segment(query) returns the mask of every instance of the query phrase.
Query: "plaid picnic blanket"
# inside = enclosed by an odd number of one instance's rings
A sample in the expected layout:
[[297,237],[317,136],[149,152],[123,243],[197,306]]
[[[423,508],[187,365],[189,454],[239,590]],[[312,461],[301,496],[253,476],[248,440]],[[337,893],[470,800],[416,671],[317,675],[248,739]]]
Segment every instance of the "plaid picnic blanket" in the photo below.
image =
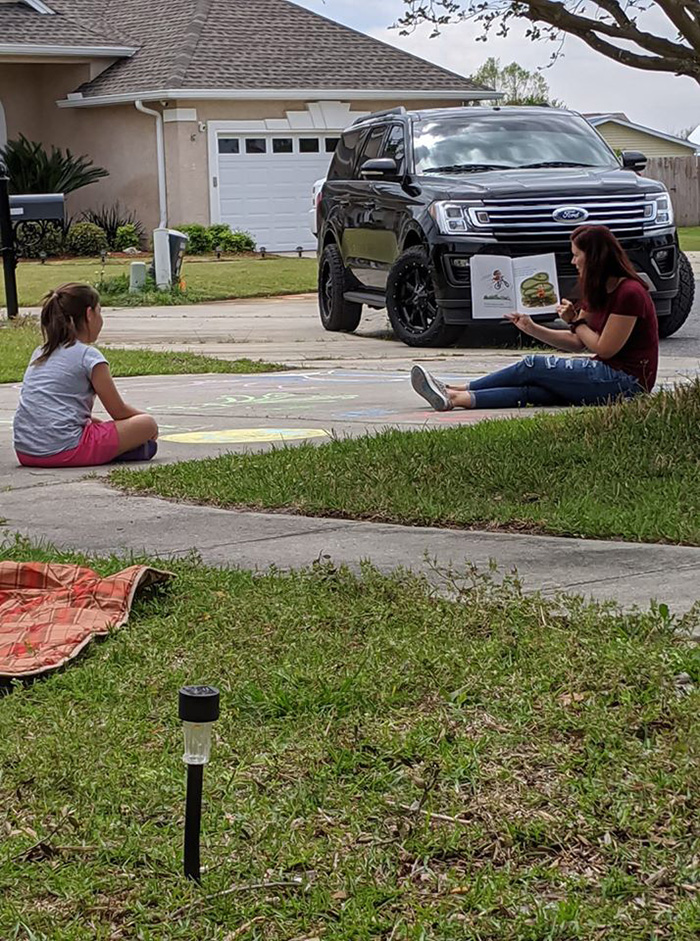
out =
[[136,564],[114,575],[103,578],[90,569],[74,565],[56,564],[0,562],[0,676],[19,677],[39,674],[59,667],[74,657],[97,635],[103,635],[126,622],[136,592],[147,585],[170,579],[172,574]]

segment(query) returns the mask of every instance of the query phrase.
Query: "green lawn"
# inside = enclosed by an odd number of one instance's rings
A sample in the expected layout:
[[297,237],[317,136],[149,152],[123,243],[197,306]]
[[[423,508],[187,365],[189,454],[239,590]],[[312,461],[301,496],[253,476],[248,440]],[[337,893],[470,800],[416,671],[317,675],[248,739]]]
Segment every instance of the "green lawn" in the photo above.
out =
[[[103,274],[100,260],[51,261],[43,265],[37,262],[22,262],[17,269],[18,287],[20,302],[23,306],[37,306],[48,291],[67,281],[89,282],[98,286],[103,279],[111,288],[103,293],[103,301],[106,306],[136,306],[156,304],[190,303],[223,299],[268,296],[311,292],[316,289],[317,263],[313,258],[246,257],[215,261],[185,260],[182,275],[186,283],[186,291],[174,293],[152,291],[138,296],[128,295],[128,283],[124,280],[128,275],[130,260],[110,259],[106,262]],[[4,286],[0,277],[0,307],[5,303]]]
[[684,251],[700,251],[700,226],[696,227],[692,227],[682,228],[678,230],[681,247]]
[[700,384],[609,407],[568,410],[562,413],[411,432],[392,430],[360,438],[336,440],[318,447],[310,444],[253,455],[230,454],[204,461],[192,461],[140,471],[115,470],[110,477],[115,484],[133,492],[155,494],[171,499],[229,507],[275,508],[310,515],[333,516],[420,525],[487,528],[566,535],[700,545]]
[[[179,560],[171,589],[138,601],[130,623],[60,672],[13,692],[0,703],[0,789],[3,829],[0,844],[0,938],[33,941],[235,941],[287,941],[291,939],[439,941],[632,941],[697,939],[700,928],[697,723],[700,671],[697,647],[682,639],[665,609],[625,616],[572,599],[523,598],[514,580],[499,588],[480,576],[469,579],[459,600],[449,600],[412,575],[386,577],[367,567],[360,578],[327,565],[289,575],[214,570]],[[180,877],[185,780],[176,690],[194,681],[219,685],[223,702],[210,765],[205,772],[201,890]],[[5,559],[73,559],[20,544],[4,548]],[[674,677],[686,671],[697,685],[681,697]],[[122,566],[115,561],[88,561],[106,575]]]
[[[109,360],[112,373],[115,377],[206,373],[250,373],[283,370],[285,366],[246,359],[228,361],[186,352],[155,352],[147,350],[124,350],[103,346],[103,350]],[[41,344],[41,334],[34,320],[20,320],[0,323],[0,383],[21,381],[33,350]]]

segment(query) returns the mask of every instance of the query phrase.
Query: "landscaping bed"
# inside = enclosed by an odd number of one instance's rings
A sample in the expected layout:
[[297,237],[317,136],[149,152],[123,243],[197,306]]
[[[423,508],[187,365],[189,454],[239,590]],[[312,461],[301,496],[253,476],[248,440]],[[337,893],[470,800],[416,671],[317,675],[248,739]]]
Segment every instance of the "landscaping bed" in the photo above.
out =
[[[327,564],[289,575],[214,570],[190,560],[167,563],[177,578],[160,594],[137,599],[130,623],[45,680],[15,688],[0,703],[0,791],[4,827],[0,850],[0,938],[70,941],[136,938],[171,941],[421,939],[492,941],[696,939],[700,925],[697,857],[699,655],[664,609],[628,615],[577,600],[524,597],[513,579],[500,588],[478,574],[467,578],[458,600],[449,600],[417,576],[381,574],[367,566],[359,578]],[[204,773],[203,887],[186,882],[180,873],[185,779],[176,692],[181,685],[202,682],[218,685],[223,703],[210,765]],[[18,543],[3,548],[4,559],[83,562],[108,575],[125,563],[64,555]],[[690,674],[690,694],[682,696],[676,676]]]
[[114,470],[109,480],[129,492],[156,495],[170,499],[220,506],[277,509],[308,515],[353,518],[413,525],[462,527],[560,535],[700,545],[700,384],[694,384],[607,407],[568,409],[560,413],[482,422],[475,425],[415,431],[390,430],[368,436],[336,440],[320,446],[308,444],[251,455],[233,454],[136,471]]
[[[243,359],[229,361],[187,352],[156,352],[148,350],[125,350],[101,345],[100,347],[109,361],[112,374],[116,377],[208,373],[251,373],[277,371],[289,368],[281,365]],[[0,383],[21,381],[32,353],[42,343],[40,331],[35,320],[19,319],[15,321],[0,323]]]
[[[104,306],[163,306],[238,298],[259,297],[314,292],[317,284],[317,261],[313,258],[247,256],[216,260],[185,259],[182,275],[186,289],[163,292],[152,289],[133,295],[128,292],[129,264],[134,260],[147,260],[150,265],[150,258],[108,258],[103,266],[99,258],[20,263],[17,269],[19,299],[22,306],[38,306],[46,293],[62,283],[73,281],[92,283],[100,290]],[[4,287],[0,278],[0,306],[5,304]]]

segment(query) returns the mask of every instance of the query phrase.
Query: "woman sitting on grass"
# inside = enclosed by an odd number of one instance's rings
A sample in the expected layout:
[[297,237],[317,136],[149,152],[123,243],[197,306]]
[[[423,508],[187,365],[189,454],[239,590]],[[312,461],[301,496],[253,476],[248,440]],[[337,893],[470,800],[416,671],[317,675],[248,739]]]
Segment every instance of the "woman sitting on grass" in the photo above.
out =
[[578,271],[583,303],[579,311],[565,298],[557,307],[558,314],[569,326],[569,331],[554,329],[535,323],[530,316],[514,313],[507,317],[522,332],[558,350],[570,353],[591,352],[593,357],[561,357],[553,355],[526,355],[520,362],[461,386],[446,385],[419,366],[414,366],[411,375],[413,388],[436,410],[443,411],[459,407],[470,409],[511,408],[532,405],[597,405],[651,391],[656,381],[659,339],[656,313],[646,285],[635,270],[620,243],[606,226],[580,226],[572,235],[573,262]]
[[[45,297],[41,315],[41,326],[44,344],[33,353],[24,377],[13,425],[15,451],[21,465],[37,467],[71,467],[100,465],[115,461],[149,461],[157,451],[158,426],[152,417],[124,403],[114,384],[106,357],[91,345],[97,340],[103,325],[99,295],[90,285],[67,283]],[[104,422],[91,416],[96,394],[113,420]]]

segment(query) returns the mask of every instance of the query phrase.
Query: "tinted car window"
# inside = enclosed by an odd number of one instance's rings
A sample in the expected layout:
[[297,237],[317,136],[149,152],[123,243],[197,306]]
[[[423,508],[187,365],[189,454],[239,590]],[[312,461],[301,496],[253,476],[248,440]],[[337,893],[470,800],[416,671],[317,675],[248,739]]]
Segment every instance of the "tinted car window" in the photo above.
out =
[[403,172],[405,156],[405,142],[404,129],[402,125],[394,125],[390,127],[381,156],[383,157],[392,158],[396,161],[399,173]]
[[359,171],[366,161],[378,157],[381,151],[386,127],[385,125],[380,125],[372,128],[366,137],[360,158],[357,163],[356,168]]
[[329,171],[328,176],[328,180],[348,180],[352,178],[352,171],[355,155],[360,140],[361,130],[347,130],[341,137],[336,149]]
[[586,121],[573,115],[560,114],[515,116],[511,113],[478,113],[473,116],[447,119],[442,118],[417,122],[414,127],[414,154],[417,173],[446,172],[457,166],[463,169],[491,166],[500,169],[514,169],[547,162],[557,162],[577,166],[615,167],[619,165],[610,150]]

